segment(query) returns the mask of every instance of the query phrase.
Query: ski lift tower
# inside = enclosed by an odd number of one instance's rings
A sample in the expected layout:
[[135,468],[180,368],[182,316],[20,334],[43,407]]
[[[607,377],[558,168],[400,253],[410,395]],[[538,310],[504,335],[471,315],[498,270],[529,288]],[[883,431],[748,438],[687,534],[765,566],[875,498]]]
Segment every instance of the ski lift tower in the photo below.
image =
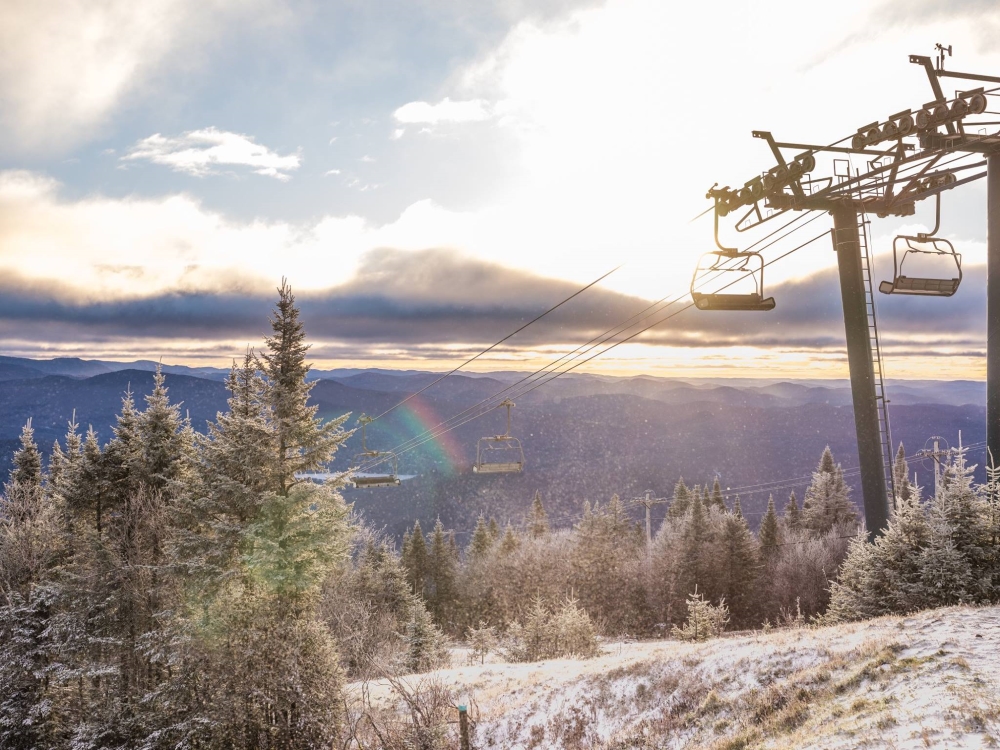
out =
[[[939,196],[946,191],[986,177],[988,198],[987,445],[994,456],[1000,456],[1000,126],[1000,120],[989,120],[989,103],[1000,96],[1000,77],[946,70],[943,62],[952,49],[938,45],[938,59],[912,54],[908,60],[926,70],[934,99],[858,128],[857,132],[828,146],[778,141],[767,131],[753,131],[753,136],[767,142],[776,165],[747,181],[741,189],[711,187],[707,196],[714,199],[716,219],[735,213],[735,231],[746,232],[790,211],[826,211],[833,216],[832,238],[838,264],[866,524],[872,539],[883,531],[889,518],[889,497],[893,497],[892,450],[876,315],[867,217],[913,216],[917,201]],[[945,94],[941,81],[953,79],[968,87]],[[911,293],[905,283],[885,286],[900,293]],[[960,255],[951,253],[958,266],[960,280]],[[895,277],[905,280],[897,267]]]

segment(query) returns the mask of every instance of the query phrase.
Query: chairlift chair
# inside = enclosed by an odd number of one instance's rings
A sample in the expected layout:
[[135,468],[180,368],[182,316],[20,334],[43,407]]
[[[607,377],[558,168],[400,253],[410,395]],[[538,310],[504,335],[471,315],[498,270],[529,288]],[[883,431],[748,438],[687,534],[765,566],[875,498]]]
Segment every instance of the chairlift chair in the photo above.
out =
[[[715,214],[715,241],[718,249],[703,254],[699,260],[691,282],[690,293],[695,306],[701,310],[758,311],[769,311],[775,309],[774,297],[764,297],[764,283],[763,279],[764,261],[760,253],[723,247],[718,240],[718,209]],[[708,281],[726,273],[739,274],[732,281],[717,292],[702,292],[697,289]]]
[[[894,239],[893,246],[894,275],[892,281],[882,281],[879,286],[880,293],[888,294],[902,294],[947,297],[954,295],[960,285],[963,275],[962,271],[961,254],[957,253],[950,241],[932,235],[937,232],[940,224],[940,194],[937,203],[937,218],[934,229],[929,234],[919,233],[915,236],[898,236]],[[938,258],[942,259],[933,261],[936,265],[946,264],[948,268],[954,268],[957,275],[951,278],[924,275],[920,276],[907,276],[902,272],[907,258]]]
[[476,462],[473,467],[473,471],[479,474],[496,473],[517,473],[522,471],[524,466],[524,455],[520,440],[510,435],[510,409],[515,405],[510,399],[506,399],[497,406],[507,408],[507,428],[505,434],[480,438],[477,444]]
[[370,488],[399,486],[401,481],[398,475],[397,457],[394,452],[368,449],[366,445],[366,426],[374,420],[363,413],[358,420],[362,430],[362,452],[353,457],[352,464],[351,481],[356,488]]

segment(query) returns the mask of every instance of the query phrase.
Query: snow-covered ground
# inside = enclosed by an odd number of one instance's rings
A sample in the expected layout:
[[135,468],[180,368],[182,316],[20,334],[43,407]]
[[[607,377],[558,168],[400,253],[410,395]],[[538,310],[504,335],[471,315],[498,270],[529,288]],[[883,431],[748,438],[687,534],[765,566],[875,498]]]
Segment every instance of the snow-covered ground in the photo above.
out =
[[[476,722],[474,747],[513,750],[533,748],[726,748],[961,748],[1000,747],[1000,608],[967,608],[959,607],[827,628],[802,628],[724,638],[696,645],[667,641],[604,644],[603,655],[589,660],[557,660],[526,664],[484,663],[405,678],[410,685],[438,683],[448,688],[457,702],[467,703]],[[386,707],[396,701],[388,684],[370,683],[372,700]]]

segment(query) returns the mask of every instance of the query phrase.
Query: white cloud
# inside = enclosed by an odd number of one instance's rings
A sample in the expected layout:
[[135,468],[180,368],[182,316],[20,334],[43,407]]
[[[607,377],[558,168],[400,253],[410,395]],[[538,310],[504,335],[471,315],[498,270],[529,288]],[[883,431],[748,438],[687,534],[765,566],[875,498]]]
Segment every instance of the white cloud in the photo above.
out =
[[341,174],[341,170],[337,169],[330,169],[324,173],[324,176],[338,175]]
[[299,168],[301,161],[299,153],[283,156],[256,142],[249,136],[210,128],[192,131],[176,137],[166,137],[157,133],[136,143],[121,160],[126,161],[146,161],[167,166],[174,170],[199,177],[218,173],[219,166],[248,166],[256,174],[272,177],[282,181],[290,179],[289,172]]
[[9,145],[36,151],[60,151],[86,140],[100,130],[125,97],[140,94],[139,84],[147,80],[171,61],[184,68],[201,61],[200,49],[217,34],[231,32],[232,26],[224,22],[239,14],[273,23],[274,17],[261,8],[271,0],[100,0],[60,0],[54,3],[31,0],[4,0],[0,5],[0,127]]
[[478,122],[490,119],[493,115],[490,103],[483,99],[476,99],[464,101],[453,101],[447,97],[437,104],[432,104],[422,101],[411,102],[402,106],[395,110],[394,116],[397,121],[408,124],[426,124]]

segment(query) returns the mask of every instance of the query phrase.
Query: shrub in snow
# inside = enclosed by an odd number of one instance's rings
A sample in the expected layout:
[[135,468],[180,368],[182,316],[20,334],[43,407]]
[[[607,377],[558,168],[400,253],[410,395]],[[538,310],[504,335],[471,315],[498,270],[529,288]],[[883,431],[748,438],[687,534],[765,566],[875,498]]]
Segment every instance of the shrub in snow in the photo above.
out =
[[565,657],[587,658],[598,654],[596,629],[586,611],[580,608],[576,599],[567,597],[558,611],[551,611],[544,601],[539,597],[534,600],[523,625],[517,621],[513,622],[507,632],[504,653],[509,660],[522,662]]
[[688,596],[688,616],[683,626],[674,626],[671,631],[672,635],[683,640],[700,641],[719,636],[724,630],[729,620],[729,612],[724,599],[716,606],[705,599],[703,595],[696,592]]

